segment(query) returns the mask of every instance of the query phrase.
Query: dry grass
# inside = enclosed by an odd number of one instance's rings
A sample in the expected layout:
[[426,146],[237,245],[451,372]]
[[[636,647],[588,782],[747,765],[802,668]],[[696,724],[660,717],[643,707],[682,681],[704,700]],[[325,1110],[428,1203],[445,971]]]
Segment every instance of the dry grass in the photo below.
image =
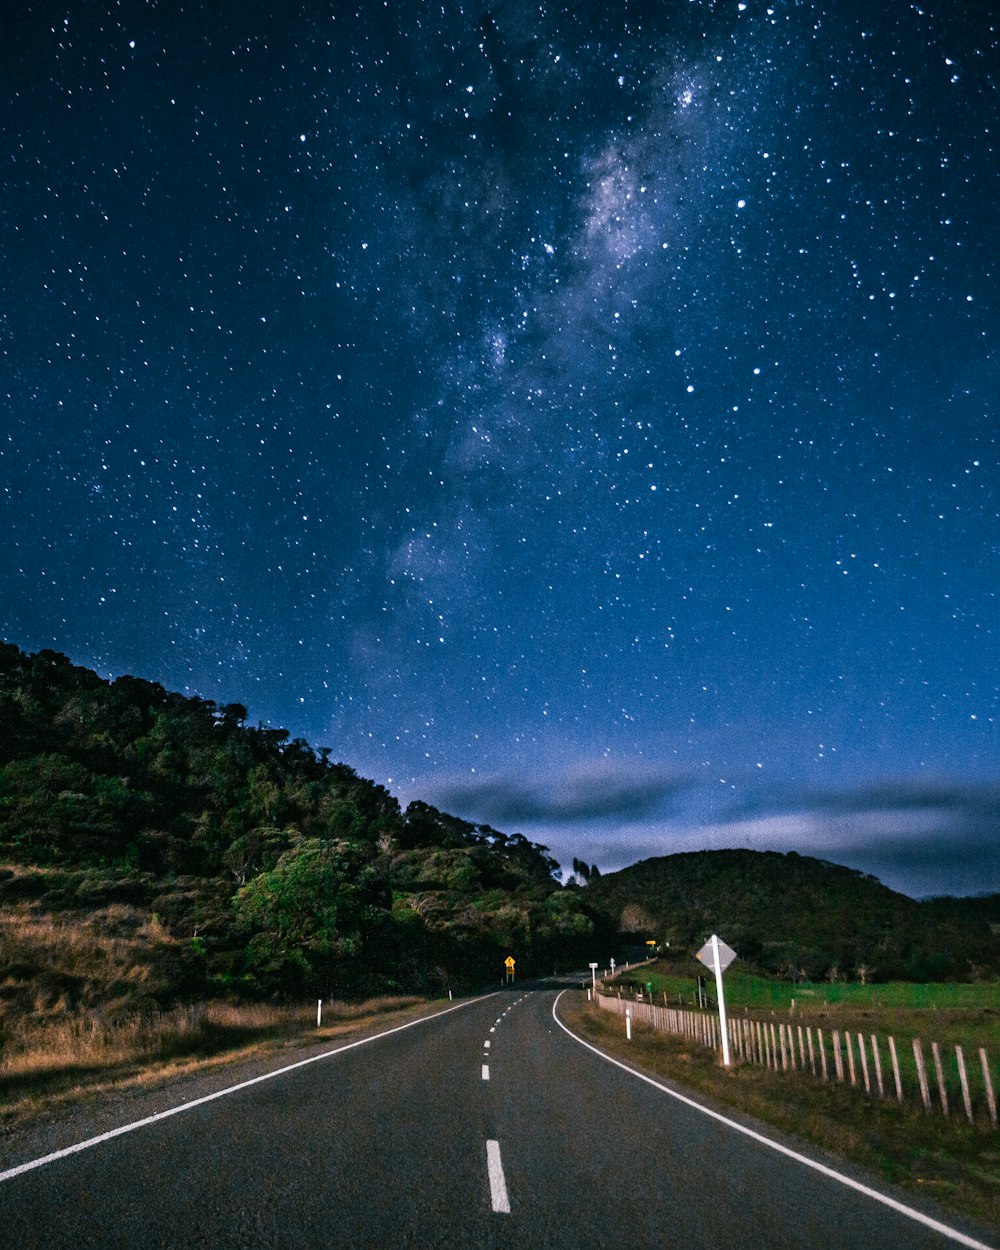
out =
[[25,1027],[18,1046],[5,1049],[0,1061],[0,1121],[10,1124],[98,1093],[157,1082],[197,1069],[214,1067],[290,1047],[297,1047],[361,1032],[373,1020],[410,1018],[427,1006],[427,1000],[403,996],[389,996],[356,1003],[324,1003],[322,1028],[316,1028],[315,1006],[299,1007],[211,1002],[172,1010],[120,1017],[114,1024],[78,1017]]
[[715,1052],[691,1045],[688,1040],[657,1032],[633,1020],[633,1039],[627,1043],[622,1019],[588,1004],[582,993],[562,998],[559,1011],[569,1027],[615,1056],[701,1092],[714,1103],[748,1115],[878,1173],[891,1182],[935,1198],[958,1213],[1000,1231],[1000,1133],[983,1125],[970,1126],[964,1119],[925,1115],[916,1108],[870,1098],[849,1086],[816,1083],[810,1076],[793,1072],[774,1074],[753,1064],[722,1069]]
[[155,919],[128,906],[116,905],[87,914],[67,913],[55,916],[26,903],[0,912],[0,1116],[7,1122],[94,1091],[143,1082],[187,1069],[309,1041],[322,1041],[359,1027],[372,1018],[421,1006],[424,1000],[406,996],[383,997],[355,1003],[324,1002],[322,1030],[316,1028],[316,1002],[294,1006],[216,1001],[161,1009],[155,996],[170,984],[162,964],[175,956],[179,944]]

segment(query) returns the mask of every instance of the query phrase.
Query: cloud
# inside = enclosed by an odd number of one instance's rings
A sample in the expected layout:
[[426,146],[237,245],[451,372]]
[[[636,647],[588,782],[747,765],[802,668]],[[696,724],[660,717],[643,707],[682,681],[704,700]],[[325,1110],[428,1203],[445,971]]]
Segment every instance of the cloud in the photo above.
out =
[[466,779],[441,783],[433,793],[434,802],[460,815],[498,825],[546,823],[561,824],[613,819],[637,821],[663,815],[666,804],[690,785],[688,779],[672,769],[649,766],[610,766],[605,763],[527,777],[522,774],[496,774],[470,782]]
[[968,894],[1000,890],[1000,788],[989,784],[927,783],[920,780],[891,779],[882,783],[838,791],[776,793],[739,813],[683,831],[681,844],[654,853],[663,854],[683,849],[737,847],[761,850],[793,851],[837,862],[871,873],[892,888],[916,897],[939,893]]
[[1000,843],[1000,785],[927,781],[921,779],[889,778],[879,782],[853,788],[813,790],[789,788],[759,796],[731,812],[727,818],[735,824],[767,822],[773,824],[775,813],[786,813],[812,828],[831,831],[839,843],[903,838],[914,846],[921,838],[947,839],[952,843],[977,843],[985,839]]
[[441,788],[440,804],[505,828],[517,822],[530,837],[545,843],[563,864],[578,856],[611,872],[647,858],[694,851],[737,848],[814,856],[870,873],[894,890],[916,898],[939,894],[964,895],[1000,891],[1000,789],[996,786],[898,779],[844,790],[805,791],[800,788],[777,788],[740,806],[713,810],[710,789],[669,768],[615,769],[605,765],[593,770],[574,768],[527,778],[520,775],[497,776],[470,785],[464,781]]
[[957,835],[963,833],[990,832],[995,837],[1000,834],[1000,787],[993,785],[964,785],[890,780],[882,784],[840,793],[811,796],[808,802],[811,809],[849,817],[856,814],[895,813],[908,820],[916,815],[938,829],[949,828]]

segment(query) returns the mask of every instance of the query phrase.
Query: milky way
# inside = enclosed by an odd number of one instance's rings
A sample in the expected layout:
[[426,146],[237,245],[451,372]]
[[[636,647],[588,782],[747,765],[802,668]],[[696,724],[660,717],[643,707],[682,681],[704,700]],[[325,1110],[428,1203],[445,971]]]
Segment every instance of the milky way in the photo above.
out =
[[250,709],[251,719],[283,725],[394,790],[541,838],[565,861],[578,854],[612,868],[645,854],[727,845],[796,849],[864,867],[907,891],[1000,889],[997,394],[998,23],[988,4],[746,3],[387,5],[209,3],[23,3],[5,21],[4,106],[0,631],[26,651],[50,646],[107,675],[128,672]]

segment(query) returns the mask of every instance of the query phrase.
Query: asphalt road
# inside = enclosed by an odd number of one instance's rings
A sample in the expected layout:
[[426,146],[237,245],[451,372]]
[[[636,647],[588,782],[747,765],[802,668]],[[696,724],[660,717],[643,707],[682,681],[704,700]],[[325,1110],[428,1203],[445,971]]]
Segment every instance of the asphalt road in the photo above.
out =
[[[22,1250],[97,1247],[309,1248],[413,1247],[458,1250],[497,1247],[736,1250],[741,1247],[848,1247],[909,1250],[976,1244],[981,1232],[959,1242],[733,1130],[594,1055],[564,1033],[553,1018],[554,991],[515,988],[196,1105],[189,1104],[206,1090],[183,1083],[155,1110],[186,1109],[12,1176],[10,1169],[31,1159],[26,1143],[8,1140],[0,1167],[0,1245]],[[127,1103],[116,1111],[122,1125],[139,1117]],[[227,1081],[215,1075],[216,1094]]]

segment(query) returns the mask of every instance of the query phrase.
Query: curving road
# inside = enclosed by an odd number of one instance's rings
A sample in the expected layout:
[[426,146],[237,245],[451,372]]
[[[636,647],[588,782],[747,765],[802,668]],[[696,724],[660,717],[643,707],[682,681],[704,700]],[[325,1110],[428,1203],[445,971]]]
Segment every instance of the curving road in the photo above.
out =
[[[733,1250],[743,1247],[847,1247],[909,1250],[984,1245],[982,1232],[935,1229],[756,1139],[601,1058],[568,1035],[554,1016],[555,989],[496,993],[370,1040],[319,1054],[226,1092],[224,1077],[178,1083],[158,1106],[134,1103],[112,1123],[75,1126],[76,1140],[9,1139],[0,1168],[0,1244],[25,1250],[96,1247],[309,1248],[413,1247],[455,1250],[496,1247]],[[108,1136],[88,1146],[97,1129]]]

